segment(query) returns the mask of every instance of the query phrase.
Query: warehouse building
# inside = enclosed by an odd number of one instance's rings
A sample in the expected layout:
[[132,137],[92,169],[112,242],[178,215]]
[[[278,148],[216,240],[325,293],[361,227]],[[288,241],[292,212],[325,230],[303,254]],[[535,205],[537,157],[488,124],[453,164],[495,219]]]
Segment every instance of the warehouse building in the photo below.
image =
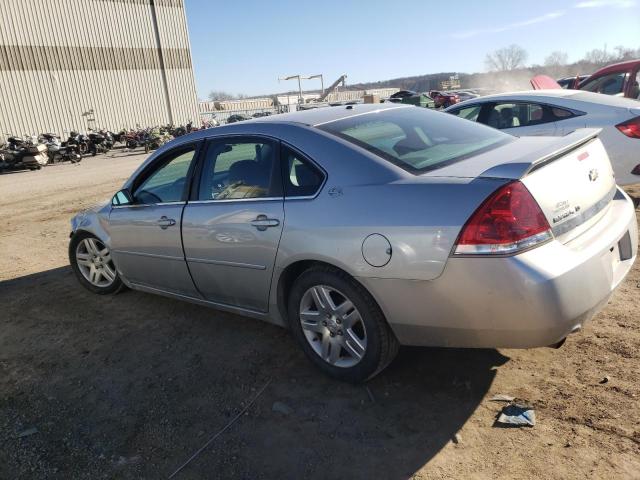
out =
[[9,133],[18,135],[54,132],[62,135],[71,130],[85,131],[90,128],[107,128],[111,130],[167,124],[181,124],[191,121],[198,122],[197,98],[183,0],[2,0],[2,12],[0,16],[0,135]]

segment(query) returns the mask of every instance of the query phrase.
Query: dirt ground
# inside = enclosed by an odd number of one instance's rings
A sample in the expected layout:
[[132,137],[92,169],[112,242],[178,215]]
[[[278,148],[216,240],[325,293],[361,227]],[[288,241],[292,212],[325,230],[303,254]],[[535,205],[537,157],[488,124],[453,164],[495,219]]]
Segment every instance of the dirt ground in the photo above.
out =
[[[478,479],[585,479],[640,478],[640,261],[609,304],[584,331],[569,338],[562,349],[508,350],[462,350],[403,348],[394,363],[365,387],[339,383],[320,375],[304,357],[286,331],[261,322],[155,296],[131,291],[104,299],[81,288],[68,268],[67,249],[70,217],[79,210],[110,196],[145,157],[121,153],[84,160],[81,165],[50,166],[40,171],[0,175],[0,431],[0,478],[36,479],[165,478],[230,421],[270,382],[246,412],[174,479],[228,478],[249,479],[293,478]],[[538,423],[534,428],[498,428],[493,424],[502,404],[489,401],[494,394],[510,394],[534,404]],[[640,198],[640,186],[629,191]]]

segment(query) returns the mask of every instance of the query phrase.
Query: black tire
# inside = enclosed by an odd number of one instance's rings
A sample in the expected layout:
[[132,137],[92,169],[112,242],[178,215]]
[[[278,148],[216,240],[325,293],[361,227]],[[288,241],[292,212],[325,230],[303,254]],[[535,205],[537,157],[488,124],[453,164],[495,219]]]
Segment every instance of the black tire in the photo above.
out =
[[95,235],[83,231],[79,231],[73,235],[69,244],[68,254],[71,267],[81,285],[90,291],[97,294],[105,295],[118,293],[126,288],[119,275],[116,269],[116,277],[112,284],[106,287],[101,287],[90,283],[81,272],[77,262],[76,255],[78,245],[83,240],[87,238],[93,238],[100,241],[102,243]]
[[[391,362],[398,352],[399,345],[384,316],[379,306],[366,289],[347,274],[337,269],[326,266],[316,266],[305,271],[295,280],[288,296],[287,309],[289,322],[293,336],[298,342],[309,359],[321,370],[330,376],[343,381],[354,383],[364,382],[378,374]],[[359,312],[366,329],[367,343],[365,352],[361,360],[352,367],[338,367],[327,362],[312,348],[303,331],[299,317],[299,308],[304,294],[308,289],[319,285],[326,285],[344,293]]]

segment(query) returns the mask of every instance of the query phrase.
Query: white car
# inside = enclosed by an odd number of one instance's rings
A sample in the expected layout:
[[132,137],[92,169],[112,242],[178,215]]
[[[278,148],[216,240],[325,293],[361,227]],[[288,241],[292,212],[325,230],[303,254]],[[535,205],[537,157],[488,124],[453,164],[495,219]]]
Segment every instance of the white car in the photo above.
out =
[[491,95],[457,104],[444,110],[462,118],[482,123],[516,136],[563,136],[580,128],[601,128],[600,138],[608,153],[619,185],[626,185],[640,182],[640,103],[636,100],[576,90],[566,90],[556,89],[528,91]]

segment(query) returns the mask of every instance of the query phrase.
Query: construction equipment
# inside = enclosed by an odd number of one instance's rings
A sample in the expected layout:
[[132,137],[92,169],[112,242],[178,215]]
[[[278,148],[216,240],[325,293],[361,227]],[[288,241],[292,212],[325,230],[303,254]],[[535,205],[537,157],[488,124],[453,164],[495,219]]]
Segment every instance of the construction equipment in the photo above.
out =
[[317,101],[319,102],[323,102],[326,100],[330,93],[332,93],[338,86],[341,83],[344,88],[347,75],[343,74],[333,83],[327,88]]

